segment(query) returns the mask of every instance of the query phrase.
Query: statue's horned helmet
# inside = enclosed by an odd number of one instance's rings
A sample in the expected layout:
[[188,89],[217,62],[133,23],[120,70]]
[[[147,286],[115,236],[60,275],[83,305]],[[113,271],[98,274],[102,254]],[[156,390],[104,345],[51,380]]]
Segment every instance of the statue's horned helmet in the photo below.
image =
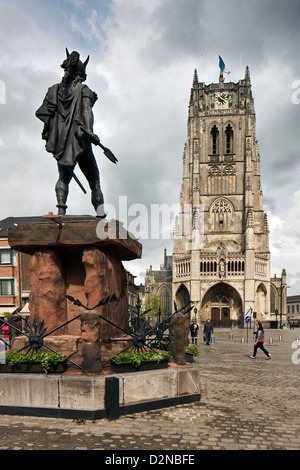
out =
[[87,78],[86,72],[86,67],[89,61],[89,55],[83,64],[82,62],[81,62],[79,53],[75,51],[73,51],[70,55],[67,48],[66,49],[66,58],[62,64],[61,66],[63,69],[72,68],[75,76],[79,76],[83,81]]

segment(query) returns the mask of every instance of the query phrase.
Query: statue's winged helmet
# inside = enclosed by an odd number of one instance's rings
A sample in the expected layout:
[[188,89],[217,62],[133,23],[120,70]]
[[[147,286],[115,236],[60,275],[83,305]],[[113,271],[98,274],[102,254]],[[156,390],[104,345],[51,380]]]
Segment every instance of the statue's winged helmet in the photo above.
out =
[[87,77],[86,72],[86,68],[89,61],[89,55],[87,58],[84,63],[80,59],[80,54],[76,51],[69,53],[67,47],[66,50],[66,58],[61,65],[62,69],[72,68],[75,76],[79,76],[82,81],[85,81]]

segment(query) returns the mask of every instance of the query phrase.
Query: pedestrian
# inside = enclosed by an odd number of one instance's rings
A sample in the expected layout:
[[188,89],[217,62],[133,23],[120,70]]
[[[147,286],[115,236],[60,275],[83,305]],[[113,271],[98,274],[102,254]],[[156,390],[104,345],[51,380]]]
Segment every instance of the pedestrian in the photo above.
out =
[[197,338],[199,327],[196,321],[194,321],[190,326],[190,330],[191,334],[192,344],[197,344]]
[[213,326],[210,319],[207,319],[204,325],[203,334],[204,332],[204,340],[207,345],[209,345],[211,340],[211,336],[213,335]]
[[264,352],[267,357],[267,359],[271,359],[271,354],[265,349],[264,344],[264,330],[262,325],[260,321],[256,320],[256,328],[257,328],[256,332],[254,332],[256,336],[255,337],[254,350],[253,355],[249,357],[253,359],[257,358],[256,357],[258,347],[259,348]]
[[[2,329],[1,327],[2,331],[3,336],[4,334],[4,339],[9,339],[9,326],[7,324],[3,324]],[[9,320],[5,317],[4,320],[6,322]]]

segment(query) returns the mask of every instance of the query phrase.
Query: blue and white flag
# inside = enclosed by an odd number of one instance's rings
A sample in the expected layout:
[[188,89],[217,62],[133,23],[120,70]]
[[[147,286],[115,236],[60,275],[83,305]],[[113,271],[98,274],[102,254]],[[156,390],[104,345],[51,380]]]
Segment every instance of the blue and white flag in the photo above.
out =
[[231,72],[229,70],[225,69],[225,64],[223,60],[219,54],[219,66],[222,71],[222,73],[225,72],[223,73],[230,74]]

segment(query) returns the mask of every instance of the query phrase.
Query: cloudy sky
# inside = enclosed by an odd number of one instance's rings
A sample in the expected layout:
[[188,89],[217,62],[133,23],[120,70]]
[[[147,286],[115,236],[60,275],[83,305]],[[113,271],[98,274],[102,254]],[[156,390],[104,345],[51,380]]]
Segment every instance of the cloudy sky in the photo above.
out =
[[[151,220],[159,204],[178,205],[182,171],[182,155],[185,141],[188,105],[194,69],[198,70],[199,80],[207,83],[218,82],[218,57],[220,53],[231,75],[224,78],[235,82],[244,77],[245,66],[249,64],[257,121],[257,135],[260,149],[264,208],[269,218],[272,260],[271,273],[280,276],[282,267],[288,271],[289,295],[300,294],[300,186],[299,182],[300,126],[300,4],[298,0],[124,0],[0,0],[0,140],[1,196],[0,217],[40,215],[57,210],[54,189],[57,178],[56,163],[51,155],[46,152],[41,138],[42,124],[35,116],[35,111],[41,104],[48,87],[62,80],[61,64],[65,56],[65,47],[79,52],[83,60],[90,54],[87,83],[99,96],[94,108],[94,130],[118,158],[119,163],[114,165],[106,159],[99,148],[94,149],[101,173],[101,181],[109,217],[121,219],[127,228],[138,236],[143,245],[143,258],[125,265],[137,278],[138,283],[143,281],[146,268],[151,264],[156,270],[162,261],[164,246],[172,253],[172,224],[161,223],[151,240]],[[72,180],[69,197],[69,214],[93,214],[89,193],[85,196]],[[77,169],[77,175],[88,189],[84,176]]]

